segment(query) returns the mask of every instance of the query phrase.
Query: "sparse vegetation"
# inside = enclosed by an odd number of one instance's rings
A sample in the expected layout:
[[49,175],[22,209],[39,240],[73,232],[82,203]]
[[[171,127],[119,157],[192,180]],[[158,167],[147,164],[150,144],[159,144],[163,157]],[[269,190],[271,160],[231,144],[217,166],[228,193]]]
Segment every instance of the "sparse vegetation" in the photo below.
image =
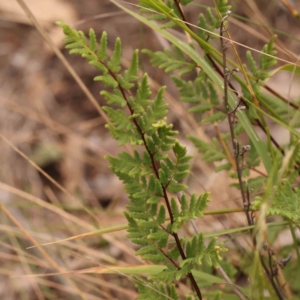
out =
[[[189,22],[184,10],[191,6],[199,9],[195,0],[139,0],[138,11],[116,1],[110,0],[114,4],[168,41],[170,46],[160,50],[148,49],[133,50],[130,62],[123,63],[122,48],[127,42],[122,36],[115,39],[113,50],[109,51],[110,35],[103,31],[98,34],[91,28],[88,34],[57,21],[66,36],[64,41],[70,53],[82,56],[96,71],[93,78],[107,104],[100,107],[94,103],[105,119],[108,132],[118,143],[119,151],[105,156],[111,170],[122,182],[129,201],[124,213],[128,224],[118,222],[103,229],[93,206],[89,207],[79,201],[81,190],[71,193],[42,169],[42,162],[61,159],[62,151],[53,147],[50,155],[39,154],[50,147],[38,148],[31,160],[3,136],[3,140],[53,183],[56,189],[72,200],[69,208],[59,201],[52,191],[45,192],[53,204],[45,203],[29,194],[1,183],[0,187],[43,207],[61,217],[70,234],[68,238],[47,243],[48,247],[54,243],[58,249],[65,247],[92,256],[92,263],[100,267],[75,272],[74,280],[65,275],[66,271],[45,250],[8,210],[5,204],[1,206],[6,219],[13,223],[33,245],[46,262],[26,254],[26,266],[40,264],[57,272],[52,275],[62,279],[61,287],[71,287],[72,293],[83,299],[217,299],[297,299],[299,292],[297,281],[300,276],[299,228],[300,222],[299,174],[300,170],[298,121],[299,100],[283,96],[268,84],[279,72],[289,72],[292,80],[299,72],[298,62],[292,62],[293,53],[285,51],[287,57],[282,58],[277,54],[284,49],[273,33],[260,51],[243,45],[232,39],[230,30],[232,14],[231,1],[223,0],[213,1],[213,6],[203,8],[199,14],[197,25]],[[193,172],[195,160],[212,168],[211,178],[223,173],[227,180],[217,182],[218,190],[234,189],[239,200],[227,207],[209,209],[209,202],[222,202],[226,193],[219,192],[212,198],[210,191]],[[214,216],[231,219],[238,211],[243,217],[239,225],[230,222],[230,229],[207,231],[203,225]],[[153,79],[144,70],[144,61],[150,61],[154,68],[164,70],[168,86],[153,89]],[[124,263],[117,258],[99,254],[106,241],[117,247],[138,261]],[[132,243],[122,246],[110,235],[125,230]],[[289,138],[285,143],[278,142],[272,131],[273,126],[284,129]],[[178,98],[169,106],[166,97],[170,85],[178,89]],[[109,282],[119,280],[118,289],[112,293],[113,287],[109,286],[107,292],[99,291],[103,280]],[[8,236],[15,251],[22,245],[12,233]],[[291,236],[290,242],[278,246],[283,233]],[[86,221],[72,212],[72,207],[90,217]],[[176,113],[177,105],[185,112],[175,120],[169,116]],[[93,237],[94,245],[86,245],[80,242],[84,237]],[[212,133],[209,139],[199,128],[203,126]],[[192,176],[201,187],[194,192]],[[86,233],[81,234],[78,228],[70,228],[70,224],[79,225]],[[39,292],[39,280],[34,285],[36,296]],[[106,274],[103,278],[90,276],[97,273]],[[185,121],[189,124],[189,132],[183,130]],[[191,155],[190,148],[196,149],[198,154]],[[45,286],[50,287],[53,281],[46,281]],[[177,37],[179,31],[186,40]],[[93,164],[97,160],[93,157],[89,162]],[[40,295],[47,295],[43,288]],[[247,48],[243,53],[240,46]],[[84,288],[79,285],[85,281]]]

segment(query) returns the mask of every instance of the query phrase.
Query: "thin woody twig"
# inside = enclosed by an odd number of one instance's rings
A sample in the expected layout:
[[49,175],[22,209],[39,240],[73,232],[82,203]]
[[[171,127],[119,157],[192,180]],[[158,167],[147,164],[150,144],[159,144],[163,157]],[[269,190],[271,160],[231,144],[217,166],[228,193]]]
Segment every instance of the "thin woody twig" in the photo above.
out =
[[[234,150],[238,179],[242,197],[244,207],[247,219],[249,226],[253,224],[253,217],[249,214],[250,198],[250,192],[248,186],[246,192],[244,191],[244,187],[242,179],[242,168],[239,162],[239,156],[242,156],[242,164],[243,162],[243,157],[246,150],[245,146],[243,147],[241,153],[240,151],[238,142],[235,138],[234,131],[234,126],[233,121],[231,115],[234,115],[238,108],[237,107],[230,111],[228,100],[228,91],[229,83],[232,72],[229,72],[226,66],[227,61],[226,56],[226,43],[223,38],[223,34],[226,30],[225,23],[227,19],[231,12],[227,12],[227,13],[223,18],[221,22],[220,31],[220,38],[223,54],[224,81],[224,97],[225,107],[227,110],[228,120],[232,142],[232,145]],[[279,287],[275,282],[272,269],[269,270],[267,266],[264,262],[261,252],[259,255],[261,263],[269,279],[276,294],[280,300],[283,300],[283,297]],[[256,239],[253,235],[253,244],[256,248]]]
[[227,112],[227,116],[230,132],[235,161],[239,184],[241,192],[242,200],[244,206],[247,219],[249,225],[253,224],[252,223],[250,215],[246,208],[247,204],[246,195],[245,197],[244,187],[242,179],[242,167],[240,164],[239,159],[240,153],[239,148],[239,144],[235,137],[234,128],[234,121],[232,117],[235,117],[235,112],[239,109],[240,101],[237,105],[232,111],[229,106],[228,95],[228,91],[230,79],[233,73],[229,71],[226,66],[227,66],[226,51],[227,47],[226,42],[223,38],[223,33],[227,30],[224,24],[231,12],[227,12],[226,16],[222,19],[220,29],[220,40],[223,53],[223,60],[224,78],[223,76],[224,82],[224,100],[225,108]]

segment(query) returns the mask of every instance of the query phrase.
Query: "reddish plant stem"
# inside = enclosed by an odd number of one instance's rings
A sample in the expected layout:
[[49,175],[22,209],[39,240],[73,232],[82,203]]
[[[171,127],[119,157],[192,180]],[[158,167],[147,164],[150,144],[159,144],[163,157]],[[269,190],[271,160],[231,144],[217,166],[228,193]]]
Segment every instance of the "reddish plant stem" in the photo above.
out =
[[[284,151],[273,137],[270,134],[270,138],[272,142],[275,146],[282,154],[283,155],[285,155],[285,152]],[[258,126],[262,129],[265,134],[267,134],[266,130],[263,125],[259,119],[256,120]]]
[[298,110],[300,109],[300,107],[294,103],[290,101],[281,95],[273,89],[270,87],[266,85],[263,85],[264,88],[272,94],[277,97],[284,102],[295,109]]
[[161,249],[159,249],[160,252],[171,262],[172,262],[173,265],[179,270],[180,270],[180,268],[176,262],[171,258]]
[[[152,167],[158,180],[159,178],[159,174],[155,163],[155,159],[153,154],[148,147],[146,142],[145,135],[138,123],[137,119],[134,117],[133,121],[142,139],[147,152],[151,159]],[[130,105],[124,89],[121,86],[118,81],[115,73],[111,71],[105,63],[99,60],[100,63],[105,66],[109,73],[114,79],[118,84],[118,88],[122,94],[123,97],[129,110],[132,116],[134,112]],[[163,194],[169,215],[171,224],[175,223],[174,222],[174,218],[172,210],[166,189],[166,187],[162,186]],[[190,272],[186,275],[188,276],[197,295],[200,300],[202,300],[202,295],[197,283],[192,273]],[[186,258],[184,251],[177,233],[171,233],[174,238],[182,259],[185,260]],[[166,259],[167,258],[174,264],[173,260],[166,255]]]
[[187,24],[185,16],[181,7],[180,4],[179,0],[174,0],[175,3],[178,10],[180,14],[182,19],[189,28],[191,29],[189,25]]

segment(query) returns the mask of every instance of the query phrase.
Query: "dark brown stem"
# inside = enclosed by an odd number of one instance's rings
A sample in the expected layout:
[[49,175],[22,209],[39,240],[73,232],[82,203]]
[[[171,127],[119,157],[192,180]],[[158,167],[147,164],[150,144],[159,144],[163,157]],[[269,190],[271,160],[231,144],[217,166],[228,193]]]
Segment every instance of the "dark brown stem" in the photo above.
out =
[[182,19],[189,28],[190,29],[192,28],[188,25],[190,24],[187,24],[185,17],[185,16],[180,5],[180,4],[179,0],[174,0],[175,3],[178,10],[180,14]]
[[[272,94],[280,99],[284,102],[292,107],[297,110],[299,110],[300,106],[299,106],[285,98],[267,85],[263,85],[264,88]],[[225,76],[221,69],[215,61],[210,54],[206,53],[207,57],[213,66],[215,70],[220,76],[223,80]],[[186,22],[186,20],[182,10],[179,4],[178,5],[178,1],[174,0],[183,20],[190,30],[192,30],[192,28]],[[230,81],[229,80],[228,85],[233,93],[237,96],[239,96],[239,94],[236,89]],[[282,154],[285,154],[281,151],[283,151],[276,142],[274,138],[270,135],[270,138],[276,147],[280,150]],[[259,127],[266,133],[265,129],[264,128],[261,123],[260,121]],[[240,102],[241,100],[243,98],[240,98]]]
[[224,25],[224,21],[222,20],[220,28],[220,40],[223,53],[223,66],[224,72],[223,76],[224,82],[224,96],[225,108],[227,112],[227,116],[230,132],[233,150],[234,150],[234,155],[237,174],[242,198],[243,205],[245,209],[245,212],[249,226],[252,224],[250,215],[247,209],[247,200],[245,195],[242,177],[242,169],[239,160],[240,153],[239,149],[238,142],[235,138],[234,128],[234,124],[232,118],[232,112],[229,106],[228,95],[228,88],[230,85],[229,77],[226,70],[227,61],[226,58],[226,44],[223,38],[223,34],[226,29]]
[[[233,148],[237,151],[236,147],[237,143],[234,138],[233,123],[232,125],[231,114],[229,114],[228,97],[227,92],[228,94],[228,86],[235,95],[239,97],[239,104],[242,99],[237,91],[230,81],[226,77],[226,58],[223,39],[224,25],[224,21],[222,20],[220,29],[221,43],[223,50],[223,66],[224,74],[221,69],[209,53],[205,53],[212,64],[215,70],[224,80],[224,93],[225,103],[228,113],[228,118],[232,140]],[[253,223],[251,217],[249,213],[249,207],[247,204],[245,194],[243,191],[242,177],[240,176],[242,175],[237,152],[235,156],[235,160],[237,168],[237,172],[243,201],[244,210],[246,214],[247,219],[249,226]],[[263,262],[261,255],[260,254],[260,259],[264,268],[275,291],[280,300],[282,299],[282,295],[272,277],[269,273],[267,266]],[[268,91],[279,98],[283,101],[291,106],[296,109],[300,109],[296,104],[292,103],[273,90],[269,86],[264,86]],[[177,0],[174,0],[184,22],[186,22],[184,15],[179,4]],[[272,141],[278,148],[281,152],[283,151],[272,136],[270,136]],[[254,235],[253,240],[253,244],[255,248],[256,245],[256,239]],[[259,127],[266,133],[260,121]],[[249,190],[247,193],[247,201],[249,201]],[[190,30],[193,29],[186,23]]]
[[270,283],[271,281],[272,286],[276,293],[279,299],[280,300],[284,300],[284,299],[275,281],[274,280],[274,275],[273,277],[271,271],[269,271],[267,266],[264,261],[262,255],[260,255],[260,260],[263,267],[267,275],[267,278],[268,276]]
[[[285,155],[285,152],[284,151],[274,138],[274,136],[273,138],[270,134],[270,138],[272,142],[275,146],[282,154],[283,155]],[[258,126],[262,129],[260,130],[263,130],[265,134],[267,134],[266,130],[263,125],[259,119],[256,120]]]
[[180,269],[180,268],[176,262],[170,257],[161,249],[158,250],[173,264],[179,271]]
[[[157,178],[159,178],[159,176],[155,163],[154,156],[150,151],[146,143],[145,136],[144,132],[141,129],[135,117],[133,120],[133,121],[136,127],[139,132],[142,139],[145,147],[150,157],[153,169]],[[135,113],[130,105],[127,97],[125,91],[118,82],[117,77],[114,72],[112,72],[104,62],[100,61],[98,61],[106,67],[109,73],[114,79],[118,84],[118,88],[122,94],[123,97],[126,102],[126,103],[131,115],[132,115]]]
[[[156,177],[159,179],[159,175],[154,157],[154,155],[150,150],[147,145],[145,137],[145,134],[140,127],[136,118],[134,117],[133,122],[137,129],[142,139],[147,152],[151,159],[151,163]],[[124,99],[129,110],[132,116],[134,112],[130,105],[124,89],[121,86],[118,81],[115,73],[111,71],[105,63],[99,60],[100,63],[103,64],[110,74],[118,84],[118,88],[120,91]],[[172,225],[174,222],[174,218],[167,192],[166,187],[162,186],[163,192],[163,197],[164,197],[171,223]],[[202,294],[192,273],[191,272],[187,274],[196,293],[199,299],[202,300]],[[186,258],[185,254],[177,233],[170,233],[174,238],[182,259],[185,260]],[[169,260],[171,259],[167,256],[166,256]]]
[[[244,207],[247,219],[249,225],[253,225],[253,219],[250,215],[249,210],[250,199],[249,198],[249,190],[247,190],[247,194],[245,194],[243,186],[242,177],[242,170],[239,163],[239,147],[237,147],[238,143],[235,138],[234,133],[232,120],[231,115],[229,110],[228,95],[228,88],[229,84],[228,77],[226,73],[226,62],[227,64],[226,55],[226,45],[223,38],[223,34],[226,30],[224,23],[226,20],[225,16],[221,21],[220,32],[220,37],[223,54],[224,84],[224,99],[225,105],[227,109],[228,119],[233,147],[235,153],[235,157],[237,173]],[[264,262],[262,257],[260,253],[260,260],[263,267],[279,299],[281,300],[283,299],[280,291],[272,275],[272,268],[269,272],[268,268]],[[255,248],[257,243],[255,235],[253,236],[253,244]],[[264,129],[263,123],[262,125],[258,119],[260,127]]]
[[165,226],[159,225],[159,226],[160,228],[170,235],[171,235],[173,234],[164,227]]
[[[285,152],[273,137],[270,134],[270,138],[272,142],[275,146],[281,153],[284,157],[285,153]],[[257,121],[257,125],[264,131],[265,134],[266,132],[266,131],[264,127],[260,121],[259,120],[255,120]],[[296,170],[298,170],[300,166],[300,162],[296,160],[294,168]],[[300,173],[299,171],[298,173]]]
[[246,168],[247,168],[254,171],[255,172],[266,178],[268,178],[268,175],[257,169],[258,168],[247,166],[249,165],[244,164],[243,166]]
[[300,108],[299,106],[292,102],[287,99],[271,88],[267,85],[263,85],[264,88],[275,96],[277,97],[290,106],[297,110],[299,110]]

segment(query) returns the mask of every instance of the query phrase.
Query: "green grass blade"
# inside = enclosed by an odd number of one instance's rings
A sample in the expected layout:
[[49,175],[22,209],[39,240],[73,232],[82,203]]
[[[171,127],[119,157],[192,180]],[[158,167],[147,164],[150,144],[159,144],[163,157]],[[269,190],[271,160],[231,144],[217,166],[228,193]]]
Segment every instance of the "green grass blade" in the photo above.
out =
[[[109,0],[123,10],[134,17],[154,30],[159,33],[165,38],[185,53],[199,65],[204,71],[218,87],[223,93],[224,90],[223,81],[207,62],[193,49],[186,43],[180,40],[165,30],[160,28],[159,26],[148,20],[142,16],[130,10],[118,3],[114,0]],[[237,115],[243,127],[247,133],[252,142],[260,156],[262,160],[268,175],[271,171],[272,167],[272,162],[269,156],[265,143],[261,141],[246,115],[242,111],[238,111]],[[233,109],[236,105],[236,100],[232,93],[230,93],[228,98],[231,109]]]

